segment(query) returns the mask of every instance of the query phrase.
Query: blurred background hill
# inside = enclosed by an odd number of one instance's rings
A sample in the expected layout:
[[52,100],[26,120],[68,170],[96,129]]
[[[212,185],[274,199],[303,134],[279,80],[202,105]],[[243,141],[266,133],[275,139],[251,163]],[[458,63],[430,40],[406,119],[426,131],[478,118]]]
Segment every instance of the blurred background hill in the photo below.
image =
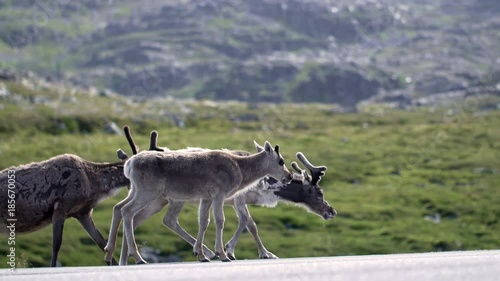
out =
[[34,72],[38,75],[67,80],[79,85],[95,86],[130,96],[152,96],[259,102],[312,102],[335,103],[351,111],[360,103],[384,102],[397,107],[438,103],[444,100],[461,99],[466,95],[487,94],[500,95],[500,2],[493,0],[453,0],[425,1],[365,0],[351,1],[311,0],[193,1],[175,0],[115,1],[86,0],[82,1],[0,1],[0,67]]

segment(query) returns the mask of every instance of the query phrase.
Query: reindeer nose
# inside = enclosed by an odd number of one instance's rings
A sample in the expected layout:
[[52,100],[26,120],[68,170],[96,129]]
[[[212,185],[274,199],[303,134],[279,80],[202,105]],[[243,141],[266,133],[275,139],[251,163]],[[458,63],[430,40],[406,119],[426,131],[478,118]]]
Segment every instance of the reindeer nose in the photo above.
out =
[[334,218],[337,214],[336,210],[331,207],[330,208],[323,216],[325,220],[328,220]]
[[332,218],[337,216],[337,213],[335,209],[331,208]]

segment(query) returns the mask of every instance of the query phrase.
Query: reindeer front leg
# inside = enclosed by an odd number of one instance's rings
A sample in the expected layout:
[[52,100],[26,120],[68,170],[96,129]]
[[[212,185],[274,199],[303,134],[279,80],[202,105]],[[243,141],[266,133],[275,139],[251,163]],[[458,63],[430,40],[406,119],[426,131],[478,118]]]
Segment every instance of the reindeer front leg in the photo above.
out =
[[199,206],[199,229],[197,238],[195,243],[193,247],[193,251],[194,255],[198,257],[198,260],[202,262],[208,262],[210,261],[205,255],[202,249],[203,241],[204,236],[210,220],[210,213],[209,215],[210,208],[211,204],[212,206],[212,201],[207,199],[201,199]]
[[118,233],[119,228],[122,218],[122,214],[121,212],[123,207],[134,197],[135,193],[135,189],[131,189],[129,195],[123,200],[116,204],[113,208],[113,213],[109,232],[108,241],[104,249],[105,253],[105,261],[108,265],[112,264],[113,256],[116,245],[116,240]]
[[250,216],[248,221],[247,223],[247,227],[249,231],[252,235],[257,245],[260,259],[278,259],[278,257],[271,252],[266,249],[261,240],[258,234],[258,232],[256,224],[252,217]]
[[223,209],[224,201],[224,197],[220,196],[213,199],[212,207],[213,211],[214,219],[216,227],[215,254],[218,255],[220,260],[224,262],[228,262],[231,260],[227,256],[224,250],[223,245],[223,231],[225,219]]
[[250,214],[245,202],[246,199],[245,196],[236,196],[234,199],[234,208],[236,212],[238,217],[239,223],[238,227],[233,236],[225,246],[226,247],[226,251],[228,258],[232,260],[236,260],[234,252],[240,236],[245,229],[246,229],[248,220],[250,216]]
[[[179,201],[170,201],[170,204],[168,210],[163,219],[163,225],[167,227],[173,231],[192,246],[194,246],[197,240],[191,235],[179,224],[178,219],[180,213],[185,202]],[[211,259],[218,257],[209,249],[204,245],[202,245],[204,254],[209,256],[210,260]]]
[[53,228],[52,230],[53,240],[52,244],[53,248],[50,267],[56,267],[57,260],[58,254],[59,251],[62,243],[63,231],[64,224],[66,217],[66,216],[63,210],[57,208],[58,203],[56,203],[56,204],[52,218]]
[[[104,238],[96,227],[93,220],[91,215],[91,211],[88,213],[77,216],[77,219],[80,223],[84,229],[95,243],[96,243],[101,250],[105,251],[104,249],[106,245],[106,242]],[[118,264],[114,258],[110,261],[112,262],[107,262],[108,265],[116,265]]]

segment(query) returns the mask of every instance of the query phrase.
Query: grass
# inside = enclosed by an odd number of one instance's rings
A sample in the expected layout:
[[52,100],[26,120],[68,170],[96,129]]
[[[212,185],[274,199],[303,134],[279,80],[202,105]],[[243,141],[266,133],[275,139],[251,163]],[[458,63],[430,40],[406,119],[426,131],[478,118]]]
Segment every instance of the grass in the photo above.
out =
[[[448,115],[448,109],[417,108],[407,111],[380,109],[352,114],[337,114],[332,111],[333,106],[314,104],[257,104],[197,102],[162,100],[134,103],[122,98],[90,97],[85,91],[74,94],[79,103],[65,102],[69,92],[49,87],[28,89],[17,83],[5,83],[6,87],[19,98],[3,97],[0,128],[0,168],[42,160],[61,153],[73,153],[93,161],[116,161],[115,150],[120,147],[130,153],[125,137],[103,133],[103,127],[106,121],[115,121],[119,126],[130,124],[139,147],[148,147],[150,129],[159,130],[159,145],[175,148],[194,146],[253,150],[252,139],[261,142],[268,140],[279,145],[288,164],[295,159],[295,152],[302,151],[314,164],[328,166],[327,174],[321,182],[326,198],[338,212],[338,217],[331,221],[326,221],[294,205],[281,204],[275,209],[252,206],[251,212],[258,225],[261,237],[268,250],[282,258],[293,257],[379,254],[500,248],[500,190],[500,143],[500,111],[478,112],[469,108]],[[85,233],[75,219],[66,222],[59,261],[64,266],[104,265],[103,254]],[[190,246],[161,225],[162,210],[137,230],[138,245],[157,248],[164,254],[179,255],[185,262],[194,260]],[[33,267],[48,266],[51,253],[51,229],[47,228],[30,234],[20,234],[15,238],[19,266]],[[95,222],[105,237],[108,233],[113,205],[126,196],[125,189],[114,197],[101,202],[94,211]],[[250,235],[244,232],[236,250],[237,259],[257,259],[257,250]],[[195,206],[186,206],[179,221],[193,235],[197,230],[197,211]],[[226,208],[225,241],[229,239],[238,224],[234,212]],[[170,119],[173,114],[185,120],[186,128],[175,127]],[[213,222],[207,232],[206,243],[213,248],[214,229]],[[42,95],[51,101],[45,105],[38,105],[29,101]],[[257,116],[249,121],[234,121],[250,114]],[[6,247],[1,247],[0,255],[6,257]]]
[[5,42],[0,40],[0,52],[7,54],[8,54],[13,51],[12,50],[10,46],[6,43]]

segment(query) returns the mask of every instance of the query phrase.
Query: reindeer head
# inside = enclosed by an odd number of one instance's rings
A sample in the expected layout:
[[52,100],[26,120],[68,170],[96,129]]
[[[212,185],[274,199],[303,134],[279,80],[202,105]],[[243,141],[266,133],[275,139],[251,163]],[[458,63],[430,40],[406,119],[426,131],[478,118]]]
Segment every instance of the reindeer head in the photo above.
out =
[[270,143],[266,140],[264,147],[260,146],[259,144],[254,141],[254,145],[259,153],[266,153],[267,157],[265,158],[267,159],[268,175],[278,180],[283,183],[288,183],[293,179],[293,175],[289,172],[285,164],[285,160],[281,155],[279,151],[279,147],[277,144],[273,149]]
[[336,216],[336,212],[324,198],[324,195],[322,189],[319,185],[322,176],[324,176],[327,168],[324,166],[313,166],[301,152],[297,152],[297,157],[309,170],[312,173],[310,174],[305,170],[301,169],[296,162],[292,162],[292,166],[300,175],[298,175],[288,184],[281,186],[274,193],[282,199],[302,205],[314,213],[322,217],[323,219],[328,220]]

